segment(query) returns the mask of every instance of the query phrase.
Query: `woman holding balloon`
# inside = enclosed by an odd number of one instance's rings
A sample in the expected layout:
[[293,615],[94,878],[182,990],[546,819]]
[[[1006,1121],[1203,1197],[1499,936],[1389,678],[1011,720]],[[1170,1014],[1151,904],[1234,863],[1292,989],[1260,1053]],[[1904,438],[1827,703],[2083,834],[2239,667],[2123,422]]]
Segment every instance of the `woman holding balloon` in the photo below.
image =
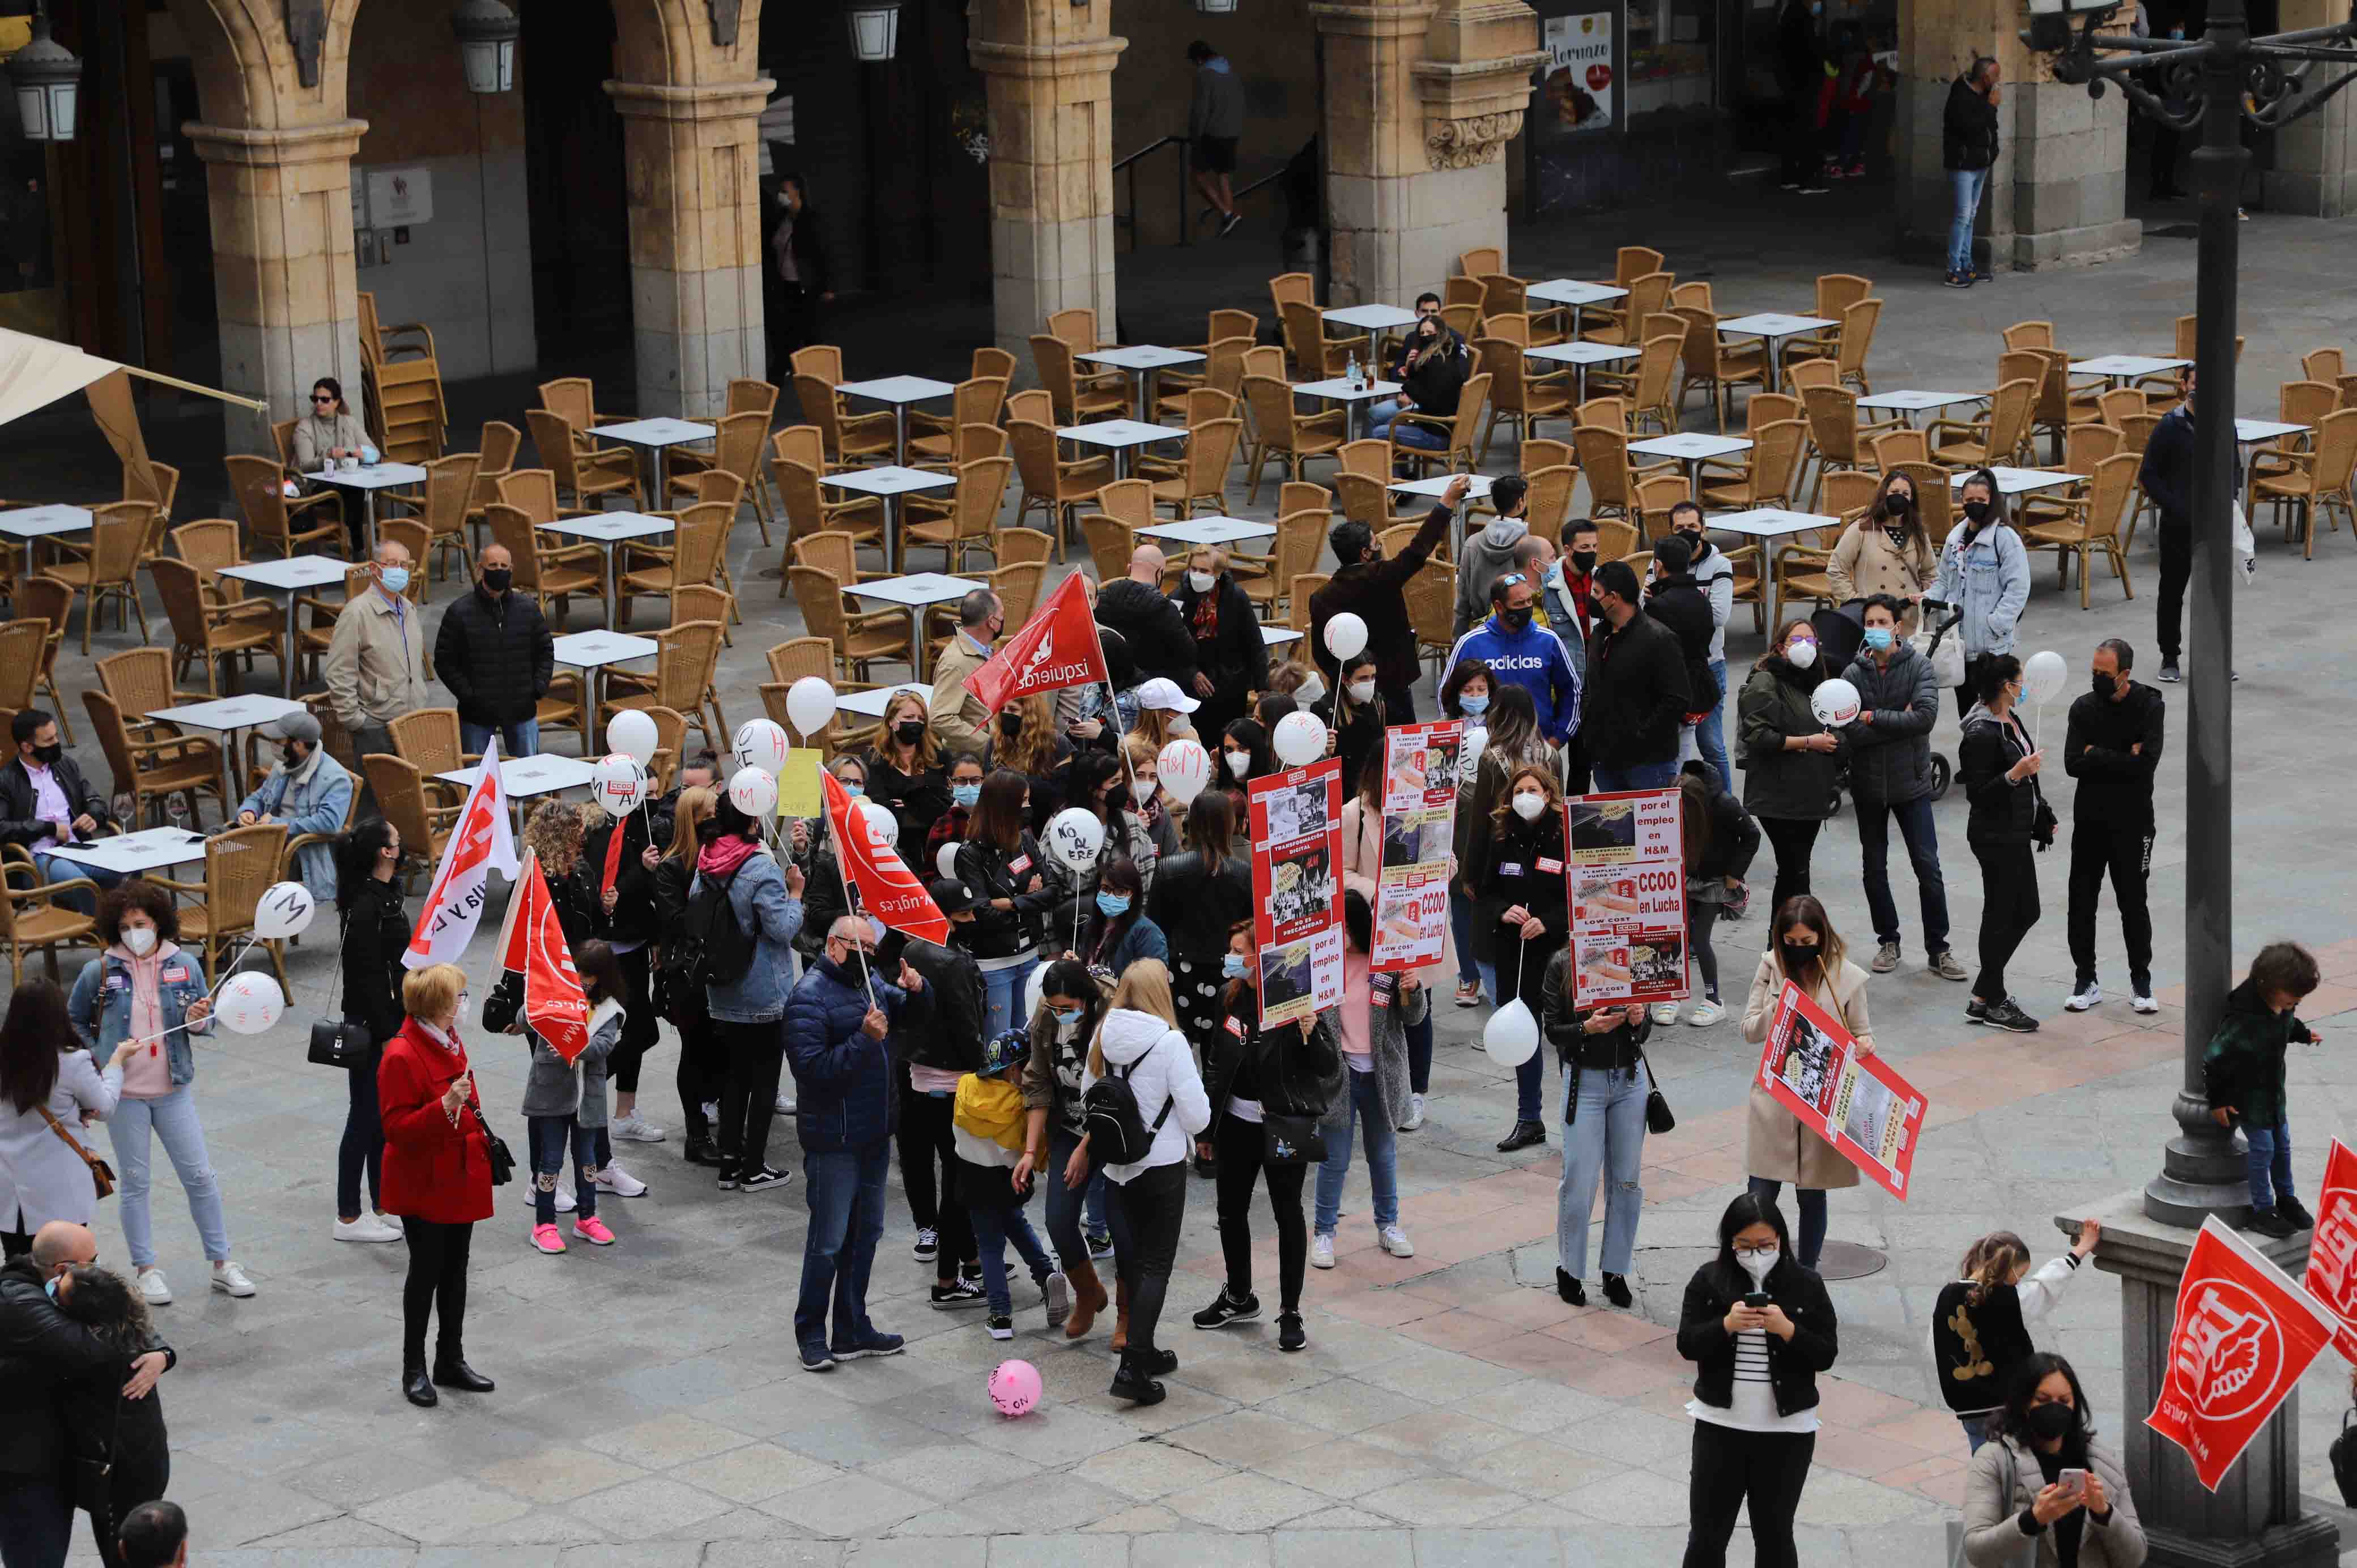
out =
[[1832,814],[1845,747],[1844,738],[1819,717],[1813,699],[1826,672],[1819,666],[1817,638],[1809,620],[1786,618],[1742,688],[1738,700],[1738,743],[1748,761],[1743,802],[1775,849],[1777,865],[1770,908],[1780,911],[1790,897],[1811,891],[1810,861],[1824,820]]
[[1471,838],[1463,874],[1474,895],[1476,954],[1490,998],[1501,1010],[1519,1002],[1528,1052],[1516,1064],[1517,1105],[1515,1124],[1497,1148],[1506,1153],[1546,1143],[1541,1101],[1543,1059],[1535,1046],[1547,962],[1568,943],[1567,844],[1563,797],[1553,768],[1545,763],[1524,763],[1512,770],[1485,828]]

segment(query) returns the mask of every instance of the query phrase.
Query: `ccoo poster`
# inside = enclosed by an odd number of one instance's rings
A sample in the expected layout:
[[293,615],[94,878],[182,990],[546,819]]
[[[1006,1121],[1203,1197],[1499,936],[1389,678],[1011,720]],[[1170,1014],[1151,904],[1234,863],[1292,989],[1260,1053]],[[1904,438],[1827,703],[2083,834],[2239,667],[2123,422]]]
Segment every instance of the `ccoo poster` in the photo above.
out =
[[1445,948],[1448,921],[1448,897],[1462,733],[1461,722],[1447,721],[1389,728],[1385,733],[1385,763],[1381,853],[1373,916],[1374,930],[1371,968],[1378,972],[1401,972],[1437,962]]
[[1568,802],[1570,867],[1568,879],[1576,1003],[1581,1008],[1617,1004],[1682,1000],[1689,996],[1681,791],[1674,789],[1574,796]]
[[1776,1002],[1757,1074],[1760,1086],[1860,1170],[1901,1200],[1905,1200],[1926,1103],[1920,1094],[1879,1057],[1859,1054],[1856,1040],[1840,1023],[1788,981]]
[[1342,937],[1340,903],[1341,762],[1332,758],[1251,781],[1249,804],[1262,1026],[1291,1021],[1340,1003],[1342,988]]

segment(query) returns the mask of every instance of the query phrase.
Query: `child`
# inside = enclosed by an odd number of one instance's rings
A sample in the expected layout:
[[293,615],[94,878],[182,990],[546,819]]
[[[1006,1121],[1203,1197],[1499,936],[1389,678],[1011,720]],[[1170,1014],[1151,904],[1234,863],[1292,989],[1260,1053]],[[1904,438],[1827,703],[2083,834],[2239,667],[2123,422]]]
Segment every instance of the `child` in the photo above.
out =
[[[536,1032],[525,1030],[532,1058],[522,1104],[529,1129],[535,1220],[529,1239],[543,1253],[561,1253],[567,1249],[555,1223],[559,1176],[569,1146],[576,1167],[575,1237],[596,1246],[611,1245],[617,1238],[596,1214],[599,1163],[598,1140],[606,1126],[606,1058],[619,1040],[625,1015],[625,982],[619,959],[606,941],[584,941],[575,964],[590,1007],[587,1045],[570,1065]],[[520,1005],[514,1021],[522,1023]]]
[[2241,1122],[2247,1141],[2247,1160],[2253,1212],[2244,1228],[2272,1239],[2287,1239],[2315,1225],[2314,1218],[2294,1196],[2286,1101],[2286,1056],[2289,1041],[2319,1044],[2322,1037],[2292,1015],[2298,1002],[2319,987],[2321,976],[2314,956],[2298,943],[2277,942],[2264,947],[2255,959],[2248,977],[2228,995],[2225,1015],[2204,1054],[2205,1089],[2212,1120],[2222,1128]]
[[1028,1184],[1018,1190],[1010,1175],[1024,1151],[1028,1118],[1015,1075],[1030,1055],[1030,1040],[1022,1030],[1008,1030],[984,1043],[982,1070],[959,1078],[952,1117],[957,1190],[973,1224],[987,1300],[989,1335],[996,1340],[1013,1337],[1012,1306],[1006,1265],[1006,1247],[1012,1242],[1042,1290],[1049,1326],[1062,1323],[1071,1305],[1069,1282],[1047,1253],[1024,1213]]
[[1942,1288],[1932,1318],[1931,1339],[1939,1390],[1963,1427],[1970,1455],[1985,1443],[1988,1419],[2002,1409],[2015,1372],[2035,1352],[2028,1326],[2044,1317],[2101,1237],[2098,1222],[2083,1220],[2073,1249],[2031,1273],[2029,1248],[2012,1231],[1991,1232],[1971,1243],[1960,1267],[1961,1277]]

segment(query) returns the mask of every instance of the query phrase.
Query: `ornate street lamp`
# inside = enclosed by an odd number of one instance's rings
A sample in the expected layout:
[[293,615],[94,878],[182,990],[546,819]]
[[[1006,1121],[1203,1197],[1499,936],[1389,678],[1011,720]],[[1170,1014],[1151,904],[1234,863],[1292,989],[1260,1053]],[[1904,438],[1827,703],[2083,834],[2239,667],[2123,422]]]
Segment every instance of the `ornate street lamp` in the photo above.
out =
[[465,78],[469,92],[487,95],[505,92],[512,89],[514,54],[521,24],[515,13],[499,0],[461,0],[451,16],[451,26],[460,46]]
[[891,60],[896,56],[900,8],[896,0],[892,3],[854,5],[849,14],[850,35],[855,58],[863,62],[877,63]]
[[75,137],[81,62],[70,51],[53,40],[44,7],[36,0],[32,17],[30,41],[7,61],[7,75],[16,96],[20,123],[27,140],[37,142],[70,142]]

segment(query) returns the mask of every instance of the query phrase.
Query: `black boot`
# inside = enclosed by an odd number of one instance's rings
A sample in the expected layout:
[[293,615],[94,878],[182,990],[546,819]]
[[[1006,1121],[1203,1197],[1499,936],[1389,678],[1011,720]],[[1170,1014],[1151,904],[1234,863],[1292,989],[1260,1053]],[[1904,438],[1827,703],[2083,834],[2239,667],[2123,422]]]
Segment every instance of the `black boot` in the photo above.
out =
[[1510,1133],[1496,1144],[1497,1152],[1511,1153],[1526,1147],[1544,1144],[1546,1141],[1544,1127],[1542,1122],[1534,1121],[1517,1121]]
[[405,1366],[402,1379],[402,1386],[404,1395],[412,1404],[431,1409],[438,1403],[438,1396],[421,1362]]
[[461,1352],[455,1349],[447,1352],[437,1351],[432,1373],[432,1383],[470,1392],[488,1393],[496,1388],[494,1380],[477,1372],[466,1362]]
[[1555,1281],[1558,1295],[1566,1304],[1577,1306],[1587,1305],[1583,1282],[1558,1266],[1555,1272]]
[[695,1165],[717,1168],[722,1163],[723,1157],[716,1144],[709,1137],[691,1137],[685,1143],[683,1156],[686,1162]]
[[1167,1397],[1164,1385],[1148,1375],[1145,1359],[1152,1352],[1125,1351],[1109,1390],[1112,1394],[1141,1405],[1150,1405],[1161,1402]]

